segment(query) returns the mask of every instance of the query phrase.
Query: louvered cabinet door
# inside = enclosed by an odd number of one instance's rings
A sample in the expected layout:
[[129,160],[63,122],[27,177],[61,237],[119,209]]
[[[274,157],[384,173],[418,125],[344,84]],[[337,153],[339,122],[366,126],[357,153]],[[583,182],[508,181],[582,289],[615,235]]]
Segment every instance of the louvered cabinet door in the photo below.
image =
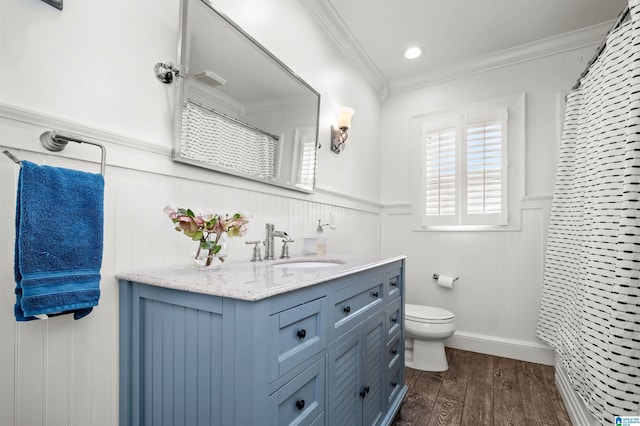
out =
[[383,383],[386,378],[385,359],[386,340],[385,323],[385,312],[381,312],[374,316],[365,323],[362,335],[363,341],[363,385],[360,395],[363,405],[363,425],[368,426],[378,425],[382,419],[386,406]]
[[328,378],[329,424],[339,426],[343,425],[348,426],[358,425],[362,423],[361,410],[361,402],[359,394],[362,384],[361,380],[362,362],[362,340],[359,334],[353,333],[341,340],[329,354],[328,363]]
[[385,391],[383,384],[386,377],[384,350],[386,345],[385,336],[385,312],[378,312],[370,317],[340,340],[330,352],[328,366],[329,372],[328,389],[329,401],[329,425],[363,425],[370,426],[380,424],[386,408]]

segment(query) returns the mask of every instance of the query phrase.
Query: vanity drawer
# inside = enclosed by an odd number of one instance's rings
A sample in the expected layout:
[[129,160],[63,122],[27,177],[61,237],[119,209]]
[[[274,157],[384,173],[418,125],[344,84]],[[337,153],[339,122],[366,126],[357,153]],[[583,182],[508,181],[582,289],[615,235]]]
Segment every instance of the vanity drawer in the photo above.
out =
[[374,281],[362,282],[339,291],[335,293],[333,312],[333,321],[335,334],[331,337],[336,337],[356,325],[359,321],[364,319],[369,315],[373,313],[376,307],[381,307],[383,303],[383,279]]
[[326,326],[327,304],[327,298],[323,297],[270,316],[269,333],[269,365],[270,381],[275,379],[311,357],[325,348],[327,336]]
[[390,303],[387,307],[386,323],[387,339],[391,339],[395,334],[398,334],[402,326],[403,321],[402,298],[397,298]]
[[385,284],[385,288],[387,300],[391,300],[401,295],[403,283],[401,269],[397,269],[389,273]]
[[387,397],[387,402],[389,407],[397,397],[403,385],[403,376],[402,378],[403,371],[398,364],[394,370],[389,374],[388,379],[386,383]]
[[279,425],[311,425],[318,424],[318,419],[325,409],[324,391],[325,371],[325,360],[322,358],[271,395],[268,402],[269,418],[268,424],[272,426]]
[[386,359],[388,370],[392,370],[398,367],[401,362],[402,346],[400,345],[404,345],[404,341],[400,338],[402,334],[398,334],[386,345]]

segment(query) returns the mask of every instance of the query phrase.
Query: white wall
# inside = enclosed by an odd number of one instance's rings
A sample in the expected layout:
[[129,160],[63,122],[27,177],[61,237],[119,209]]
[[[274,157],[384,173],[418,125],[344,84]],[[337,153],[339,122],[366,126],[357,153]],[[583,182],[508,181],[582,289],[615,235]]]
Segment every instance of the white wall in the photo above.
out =
[[[38,135],[51,127],[74,132],[103,143],[107,149],[104,249],[100,304],[89,317],[76,322],[69,316],[18,324],[13,317],[13,222],[18,168],[3,156],[0,160],[0,214],[6,225],[0,228],[0,370],[0,425],[117,425],[118,408],[118,292],[115,274],[123,270],[188,263],[191,242],[174,231],[161,209],[167,204],[229,212],[240,210],[254,216],[246,240],[263,238],[265,222],[271,222],[298,240],[291,247],[292,255],[302,252],[302,237],[313,230],[318,218],[328,221],[330,212],[336,215],[337,229],[329,231],[328,249],[330,253],[376,253],[379,246],[380,216],[378,174],[380,109],[377,96],[322,33],[297,0],[244,1],[245,8],[228,7],[227,13],[322,94],[317,194],[308,195],[171,162],[171,120],[174,103],[172,88],[159,83],[152,74],[153,65],[159,61],[176,61],[179,0],[65,0],[62,13],[38,0],[0,0],[0,145],[13,149],[20,157],[34,162],[97,171],[98,152],[86,145],[71,144],[60,154],[47,153],[39,144]],[[356,110],[348,148],[338,156],[329,151],[329,130],[339,106],[350,105]],[[252,253],[242,239],[231,239],[230,261],[247,261]]]
[[[382,221],[382,249],[385,254],[403,253],[407,255],[407,302],[444,307],[456,314],[457,334],[447,343],[451,346],[552,364],[552,353],[534,336],[542,283],[546,229],[555,175],[557,136],[557,111],[558,93],[570,89],[594,51],[594,47],[577,49],[444,82],[390,97],[383,108],[382,137],[385,158],[382,164],[381,197],[384,208]],[[410,151],[409,126],[411,117],[425,112],[446,111],[471,103],[517,93],[526,93],[526,192],[521,213],[522,225],[520,231],[482,232],[416,232],[419,226],[410,213],[414,200],[410,196],[412,162],[407,155]],[[460,276],[459,281],[451,291],[437,286],[432,278],[433,273]]]

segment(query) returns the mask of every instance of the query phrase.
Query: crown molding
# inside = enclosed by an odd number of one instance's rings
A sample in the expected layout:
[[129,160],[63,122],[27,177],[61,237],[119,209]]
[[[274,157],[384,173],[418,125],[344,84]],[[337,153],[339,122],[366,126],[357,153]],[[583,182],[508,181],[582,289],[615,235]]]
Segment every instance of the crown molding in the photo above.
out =
[[526,62],[540,59],[573,51],[581,48],[596,47],[602,42],[614,21],[608,21],[603,23],[540,40],[500,51],[478,58],[473,59],[455,66],[445,68],[424,74],[417,78],[390,84],[390,92],[395,94],[449,81]]
[[584,28],[493,53],[479,58],[475,58],[455,66],[444,68],[423,74],[417,78],[394,82],[388,82],[367,54],[328,0],[302,0],[306,7],[317,19],[326,32],[336,45],[352,62],[356,68],[378,93],[379,99],[383,102],[389,95],[457,79],[521,63],[568,52],[582,48],[599,45],[613,24],[613,20]]
[[302,2],[318,21],[326,33],[347,58],[350,60],[357,70],[378,93],[381,100],[385,100],[389,93],[389,88],[388,83],[382,74],[360,45],[347,26],[330,3],[330,0],[303,0]]

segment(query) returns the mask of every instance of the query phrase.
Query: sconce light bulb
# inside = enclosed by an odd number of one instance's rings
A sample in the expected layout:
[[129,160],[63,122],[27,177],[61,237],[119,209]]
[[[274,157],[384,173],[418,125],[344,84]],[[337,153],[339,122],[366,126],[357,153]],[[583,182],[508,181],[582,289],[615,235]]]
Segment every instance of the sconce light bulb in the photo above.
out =
[[351,125],[351,120],[354,113],[354,109],[347,107],[342,107],[338,112],[338,127],[341,129],[349,129]]
[[331,145],[332,151],[338,154],[344,149],[345,143],[348,137],[348,130],[351,125],[351,119],[354,113],[354,109],[347,107],[342,107],[338,112],[338,124],[337,128],[331,127],[331,133],[332,143]]

